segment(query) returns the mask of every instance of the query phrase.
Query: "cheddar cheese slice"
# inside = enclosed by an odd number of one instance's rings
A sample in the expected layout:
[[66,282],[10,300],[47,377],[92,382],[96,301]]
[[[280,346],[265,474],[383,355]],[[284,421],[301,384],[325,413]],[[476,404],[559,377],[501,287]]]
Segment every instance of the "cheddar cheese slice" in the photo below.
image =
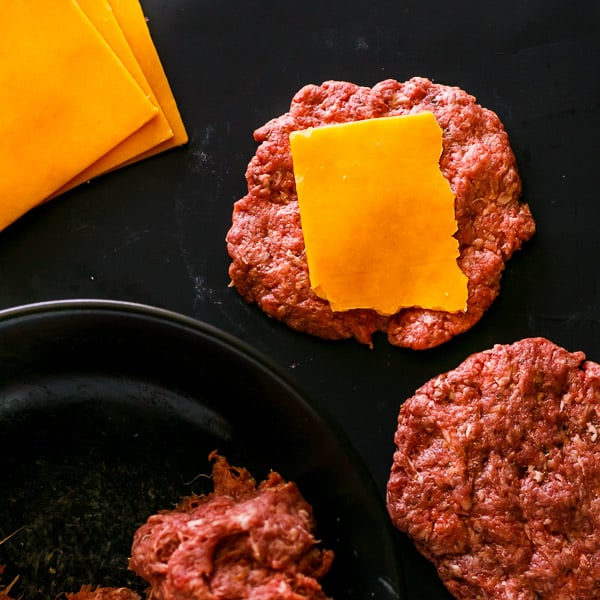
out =
[[439,168],[442,145],[442,132],[432,112],[413,115],[372,119],[293,132],[290,136],[292,158],[311,286],[317,295],[328,300],[333,310],[342,311],[357,308],[369,308],[389,316],[404,307],[419,307],[453,312],[466,310],[468,280],[457,265],[458,243],[454,237],[457,227],[454,211],[454,194]]
[[169,139],[148,151],[143,153],[129,162],[134,162],[184,144],[188,141],[188,136],[174,97],[152,38],[141,6],[138,0],[108,0],[130,46],[134,53],[169,123],[174,135]]
[[156,116],[156,108],[74,0],[20,0],[0,3],[0,86],[4,99],[0,121],[0,163],[3,167],[0,182],[0,229],[4,228]]
[[131,48],[107,0],[77,0],[78,4],[130,73],[154,105],[158,107],[158,112],[156,116],[134,133],[75,177],[59,190],[54,195],[62,193],[101,174],[108,172],[166,140],[172,138],[174,134]]

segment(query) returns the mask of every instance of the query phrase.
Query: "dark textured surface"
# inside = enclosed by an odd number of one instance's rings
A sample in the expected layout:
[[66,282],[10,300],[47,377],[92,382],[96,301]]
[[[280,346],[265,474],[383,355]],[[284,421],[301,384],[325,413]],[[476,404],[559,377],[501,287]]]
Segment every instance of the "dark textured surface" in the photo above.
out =
[[[531,335],[543,335],[570,350],[584,350],[591,360],[600,360],[600,290],[597,261],[600,252],[597,165],[600,112],[598,5],[592,1],[435,2],[431,1],[228,2],[199,0],[145,0],[144,4],[152,31],[191,137],[188,146],[104,177],[30,213],[0,235],[0,307],[59,298],[94,297],[130,300],[158,305],[210,322],[254,345],[282,367],[299,385],[331,410],[371,469],[383,496],[392,457],[394,432],[399,404],[430,377],[458,365],[469,353]],[[509,134],[524,184],[523,200],[529,204],[537,224],[537,234],[510,263],[504,275],[501,295],[474,329],[440,348],[420,354],[394,348],[378,338],[372,351],[353,342],[324,342],[289,330],[246,303],[228,285],[225,235],[230,225],[232,204],[245,193],[244,170],[255,149],[251,131],[288,108],[290,98],[302,85],[334,78],[369,86],[387,77],[403,80],[416,75],[463,88],[499,115]],[[449,598],[429,564],[399,534],[410,600]]]

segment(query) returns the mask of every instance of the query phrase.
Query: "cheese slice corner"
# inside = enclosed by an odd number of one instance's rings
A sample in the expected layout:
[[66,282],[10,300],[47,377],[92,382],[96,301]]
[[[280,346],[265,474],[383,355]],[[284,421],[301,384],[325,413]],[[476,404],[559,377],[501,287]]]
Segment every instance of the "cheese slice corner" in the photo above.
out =
[[139,0],[108,0],[113,12],[123,31],[127,40],[165,115],[173,132],[173,136],[163,142],[134,158],[130,162],[143,159],[187,143],[189,138],[175,98],[162,64],[159,54],[154,44],[146,18]]

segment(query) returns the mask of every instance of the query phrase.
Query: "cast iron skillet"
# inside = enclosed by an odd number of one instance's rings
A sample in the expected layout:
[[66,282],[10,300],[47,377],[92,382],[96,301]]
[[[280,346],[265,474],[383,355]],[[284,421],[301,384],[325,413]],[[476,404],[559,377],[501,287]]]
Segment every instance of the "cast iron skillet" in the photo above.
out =
[[5,584],[16,574],[20,576],[13,593],[29,600],[54,598],[62,591],[77,591],[82,584],[129,586],[141,592],[146,586],[126,569],[133,531],[154,511],[171,507],[182,495],[210,491],[208,452],[217,448],[231,463],[247,467],[260,480],[273,468],[296,483],[315,511],[319,536],[336,554],[334,567],[323,583],[328,594],[337,599],[395,599],[403,596],[399,560],[383,502],[364,466],[339,431],[280,372],[246,345],[206,324],[156,308],[129,303],[84,300],[41,303],[0,312],[0,540],[15,533],[0,546],[0,564],[6,564]]

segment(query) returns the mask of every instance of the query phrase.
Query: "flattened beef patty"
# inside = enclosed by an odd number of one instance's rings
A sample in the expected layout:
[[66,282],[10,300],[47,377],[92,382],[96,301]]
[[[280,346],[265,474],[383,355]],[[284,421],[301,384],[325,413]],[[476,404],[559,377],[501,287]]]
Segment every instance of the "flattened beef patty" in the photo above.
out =
[[333,552],[320,549],[313,535],[314,523],[312,510],[293,483],[284,481],[279,474],[273,472],[258,486],[246,469],[231,468],[223,457],[216,456],[213,471],[214,492],[206,496],[186,498],[175,510],[162,512],[149,518],[135,533],[129,567],[151,585],[152,600],[180,600],[187,597],[196,600],[327,600],[319,581],[329,569],[333,558]]
[[[500,279],[506,262],[522,243],[533,235],[535,227],[528,207],[520,202],[521,184],[506,132],[496,114],[478,105],[473,97],[458,88],[435,84],[425,78],[414,78],[404,83],[387,79],[370,88],[334,81],[304,87],[293,98],[289,112],[269,122],[254,133],[255,140],[260,144],[247,169],[248,194],[234,205],[232,224],[227,236],[227,247],[232,261],[229,271],[232,283],[248,302],[257,303],[263,311],[294,329],[328,339],[353,338],[370,345],[375,331],[386,331],[391,344],[418,349],[434,347],[469,329],[477,322],[499,293]],[[377,117],[404,115],[425,111],[433,111],[443,131],[443,150],[439,166],[456,196],[455,208],[460,252],[458,264],[469,280],[468,310],[462,314],[407,307],[391,317],[384,317],[371,310],[358,309],[334,313],[327,302],[314,294],[310,286],[289,145],[289,132],[310,127]]]
[[540,337],[494,348],[469,357],[459,367],[426,383],[401,406],[395,438],[396,448],[387,493],[388,510],[395,525],[413,539],[418,549],[435,564],[447,588],[459,599],[584,600],[600,599],[600,365],[586,360],[582,352],[571,353]]

